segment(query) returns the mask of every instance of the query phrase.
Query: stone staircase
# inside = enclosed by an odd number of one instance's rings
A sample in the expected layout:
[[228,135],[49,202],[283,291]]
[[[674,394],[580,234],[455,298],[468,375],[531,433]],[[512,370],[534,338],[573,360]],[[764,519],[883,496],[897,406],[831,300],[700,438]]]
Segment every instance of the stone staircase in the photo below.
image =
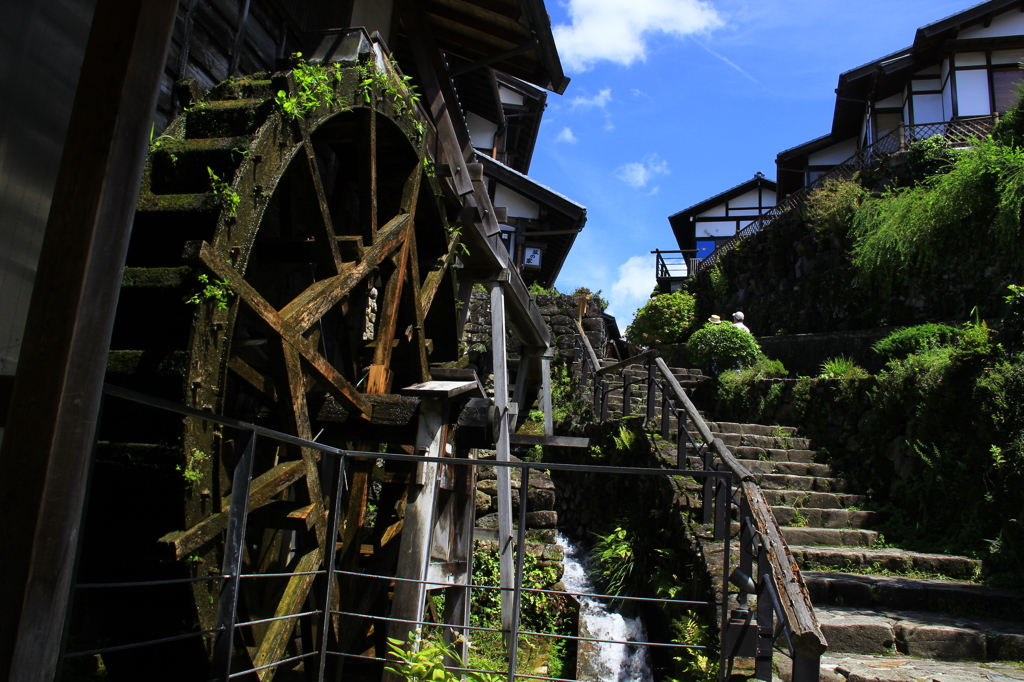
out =
[[[867,508],[868,498],[857,490],[855,482],[838,475],[793,427],[707,422],[715,437],[721,438],[743,465],[758,475],[760,485],[801,572],[829,647],[820,664],[822,682],[964,682],[969,680],[1024,681],[1024,591],[988,587],[976,581],[982,570],[978,561],[961,556],[915,552],[886,546],[876,529],[883,515]],[[630,414],[646,414],[646,367],[634,364],[609,377],[609,419],[622,416],[622,378],[633,381]],[[721,594],[723,544],[711,541],[711,528],[702,528],[697,538],[712,591]],[[674,417],[670,421],[671,439],[652,438],[652,443],[666,467],[676,468],[675,436],[678,426]],[[671,368],[684,389],[691,389],[706,379],[699,370]],[[680,492],[698,506],[700,484],[690,480]],[[789,658],[777,655],[778,677],[785,682],[790,681]],[[733,523],[732,555],[736,560],[738,523]],[[701,463],[693,456],[687,458],[689,466],[699,468]],[[661,405],[656,410],[655,429],[660,429]]]
[[[708,422],[712,432],[729,446],[742,464],[758,475],[759,483],[801,571],[829,649],[822,661],[822,680],[832,682],[909,682],[913,680],[1024,680],[1024,592],[993,588],[972,582],[981,573],[978,562],[967,557],[913,552],[882,546],[876,529],[882,515],[864,508],[868,498],[858,494],[852,482],[837,475],[828,464],[820,463],[808,440],[797,436],[793,427]],[[717,566],[717,586],[721,586],[721,551],[719,543]],[[790,679],[784,664],[779,671],[782,680]],[[713,543],[707,543],[708,554],[714,555]]]

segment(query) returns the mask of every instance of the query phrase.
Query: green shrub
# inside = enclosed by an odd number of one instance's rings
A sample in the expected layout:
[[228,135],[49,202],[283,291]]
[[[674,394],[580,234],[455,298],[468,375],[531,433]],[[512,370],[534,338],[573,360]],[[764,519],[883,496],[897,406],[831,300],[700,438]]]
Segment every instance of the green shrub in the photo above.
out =
[[905,357],[912,353],[920,352],[927,349],[949,344],[958,336],[958,330],[951,326],[940,324],[925,324],[912,327],[900,329],[892,333],[875,343],[872,347],[875,352],[882,356],[885,361],[897,360]]
[[805,207],[807,219],[819,238],[826,238],[833,235],[842,238],[846,236],[856,212],[869,193],[856,180],[830,178],[808,196]]
[[822,363],[820,377],[834,379],[861,379],[869,377],[869,373],[855,363],[854,359],[844,356],[837,356],[837,357],[829,359]]
[[387,638],[392,659],[384,669],[410,682],[458,682],[463,679],[473,682],[500,682],[505,677],[495,673],[481,673],[471,672],[465,673],[448,671],[443,664],[446,657],[452,659],[456,667],[463,668],[467,667],[453,647],[439,641],[419,637],[420,630],[409,633],[407,641],[394,638]]
[[719,324],[708,324],[694,332],[686,344],[686,349],[691,362],[698,367],[710,368],[713,374],[735,367],[749,366],[755,363],[763,354],[759,345],[753,335],[733,325],[725,323]]
[[1024,150],[1000,146],[986,139],[970,149],[960,151],[948,172],[926,178],[916,186],[892,189],[879,197],[866,199],[854,217],[851,236],[854,240],[852,262],[861,281],[875,286],[886,293],[920,273],[927,273],[944,266],[951,254],[978,252],[985,249],[1002,250],[1012,255],[1020,252],[1021,217],[1024,206]]
[[999,122],[993,127],[992,138],[998,144],[1011,147],[1024,147],[1024,110],[1021,105],[1021,95],[1024,91],[1024,84],[1019,84],[1017,88],[1017,102],[1004,114],[1000,118]]
[[681,342],[694,323],[695,316],[696,300],[691,294],[684,292],[663,294],[649,300],[637,313],[631,325],[626,329],[625,336],[629,343],[640,346],[648,347],[658,344],[668,344]]
[[1009,348],[1019,348],[1024,340],[1024,286],[1010,284],[1008,288],[1010,292],[1004,299],[1006,304],[1006,314],[1003,320],[1002,337],[1004,344]]

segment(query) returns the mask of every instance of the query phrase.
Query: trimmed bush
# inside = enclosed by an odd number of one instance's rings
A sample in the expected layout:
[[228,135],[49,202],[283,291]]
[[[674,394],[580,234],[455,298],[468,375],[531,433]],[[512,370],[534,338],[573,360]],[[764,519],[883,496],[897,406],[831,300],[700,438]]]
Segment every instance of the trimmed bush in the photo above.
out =
[[686,344],[686,349],[691,362],[696,366],[708,368],[715,374],[729,368],[753,365],[764,354],[753,335],[731,324],[708,324],[694,332]]
[[663,294],[649,300],[637,313],[631,325],[626,329],[625,336],[629,343],[639,346],[648,347],[660,344],[680,343],[694,323],[696,303],[695,299],[691,294],[684,292]]

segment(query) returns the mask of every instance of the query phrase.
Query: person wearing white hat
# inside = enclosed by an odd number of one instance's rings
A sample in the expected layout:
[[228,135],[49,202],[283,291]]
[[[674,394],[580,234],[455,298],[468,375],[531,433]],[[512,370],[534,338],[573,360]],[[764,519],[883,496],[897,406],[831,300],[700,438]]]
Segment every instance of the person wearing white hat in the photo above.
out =
[[743,323],[744,317],[744,313],[738,311],[733,314],[733,325],[749,333],[751,333],[749,328]]
[[718,315],[712,315],[709,319],[708,317],[708,322],[712,323],[713,324],[720,324],[721,322],[721,317]]

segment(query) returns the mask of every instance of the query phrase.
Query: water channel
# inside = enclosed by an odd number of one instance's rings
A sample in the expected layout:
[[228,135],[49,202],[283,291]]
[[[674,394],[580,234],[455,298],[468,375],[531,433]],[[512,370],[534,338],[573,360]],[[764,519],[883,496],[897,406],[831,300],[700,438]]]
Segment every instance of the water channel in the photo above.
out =
[[[623,644],[581,642],[579,646],[577,679],[595,682],[651,682],[652,678],[648,647]],[[580,596],[580,636],[606,640],[617,640],[635,642],[647,641],[645,629],[639,617],[629,618],[608,607],[603,601],[590,597]],[[567,592],[586,595],[597,592],[588,575],[589,558],[586,550],[559,533],[557,541],[565,552],[563,581]]]

